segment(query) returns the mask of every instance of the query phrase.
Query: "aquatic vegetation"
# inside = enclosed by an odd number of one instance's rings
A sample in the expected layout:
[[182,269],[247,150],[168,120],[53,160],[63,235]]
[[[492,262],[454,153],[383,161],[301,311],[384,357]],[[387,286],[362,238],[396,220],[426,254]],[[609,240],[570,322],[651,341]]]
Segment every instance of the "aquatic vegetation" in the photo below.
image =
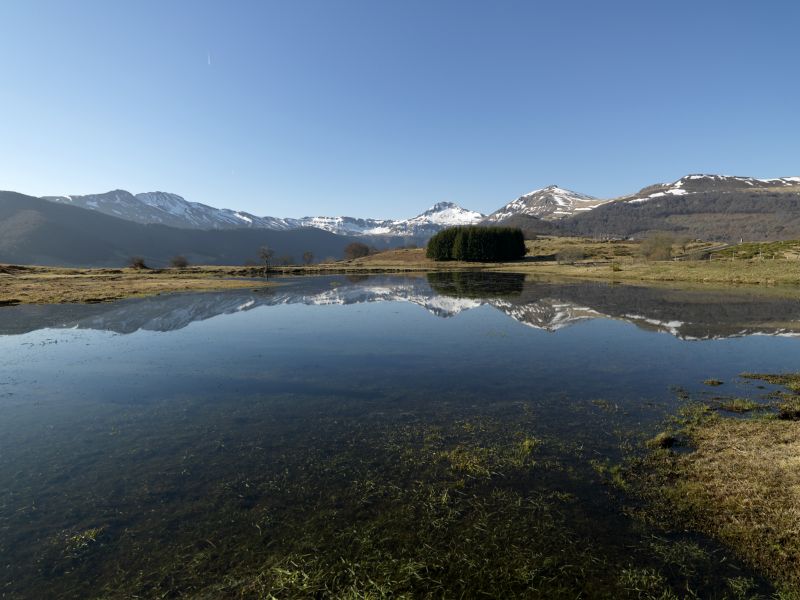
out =
[[605,411],[611,412],[615,412],[620,409],[617,404],[604,399],[595,399],[591,400],[592,404],[600,408]]
[[718,386],[723,385],[724,382],[718,379],[711,378],[709,379],[705,379],[703,383],[708,386]]
[[[634,360],[624,365],[611,355],[600,371],[585,368],[605,346],[607,321],[569,361],[546,351],[554,336],[526,329],[519,336],[512,321],[465,319],[406,321],[376,346],[374,330],[358,330],[352,339],[312,318],[294,330],[283,317],[299,314],[298,307],[281,306],[265,315],[271,335],[251,331],[255,312],[242,311],[210,323],[193,321],[198,335],[152,333],[107,340],[80,330],[61,337],[78,343],[58,346],[71,359],[126,351],[93,386],[67,371],[36,383],[43,392],[35,403],[21,385],[3,387],[15,393],[4,405],[4,434],[0,440],[0,497],[2,585],[7,597],[142,598],[573,598],[768,597],[772,587],[720,543],[680,528],[663,531],[656,519],[638,521],[641,506],[624,457],[649,439],[662,461],[690,451],[688,428],[700,428],[726,416],[716,401],[677,401],[668,391],[642,331],[631,337]],[[541,294],[549,288],[527,285],[515,276],[439,277],[440,284],[460,293],[483,293],[497,284],[510,294]],[[342,309],[348,327],[370,318],[383,329],[398,306],[376,313],[377,303]],[[693,389],[713,368],[695,364],[688,380]],[[513,360],[482,330],[503,327],[502,346],[512,352]],[[656,437],[658,423],[678,405],[681,413]],[[778,396],[768,399],[770,409],[742,416],[777,415]],[[101,350],[81,356],[84,340]],[[181,340],[203,340],[201,349]],[[669,504],[669,486],[658,501]]]
[[90,545],[95,544],[104,531],[105,527],[96,527],[74,533],[67,533],[63,541],[65,553],[69,555],[77,555],[90,547]]
[[647,447],[662,448],[670,448],[676,445],[678,440],[675,434],[670,432],[661,432],[646,442]]
[[741,377],[747,379],[764,381],[771,384],[784,387],[789,392],[783,391],[779,391],[772,394],[772,397],[777,398],[776,408],[778,418],[784,420],[800,420],[800,373],[769,374],[747,373],[743,373]]
[[[172,427],[168,410],[184,411],[180,406],[160,407],[149,417],[147,434],[129,426],[125,415],[98,433],[116,448],[135,451],[140,460],[158,460],[143,471],[136,488],[109,505],[103,497],[109,492],[81,487],[85,499],[64,518],[81,521],[85,514],[104,514],[104,524],[63,534],[38,560],[44,575],[32,574],[15,582],[33,593],[60,590],[69,595],[100,598],[167,596],[261,598],[334,597],[338,598],[543,597],[658,598],[681,597],[687,589],[726,598],[726,577],[737,574],[735,565],[718,552],[705,551],[698,545],[674,546],[640,535],[624,515],[607,515],[599,521],[585,498],[599,496],[593,480],[599,470],[624,484],[622,465],[606,461],[593,466],[573,459],[572,445],[547,435],[530,404],[500,404],[478,409],[438,410],[423,414],[364,412],[364,405],[345,406],[330,399],[299,423],[292,418],[293,396],[271,400],[269,414],[288,414],[274,430],[262,416],[263,404],[240,402],[222,416],[213,405],[183,404],[214,416],[214,426],[197,431]],[[181,456],[151,454],[146,449],[155,439],[185,448]],[[108,467],[114,470],[120,456],[112,456]]]
[[719,406],[721,410],[737,413],[744,413],[768,408],[764,405],[746,398],[730,398],[721,400]]
[[796,396],[784,398],[778,405],[778,418],[785,420],[793,420],[795,421],[800,420],[800,398]]
[[782,386],[796,393],[800,393],[800,373],[769,374],[749,373],[743,373],[739,376],[745,379],[764,381],[771,384]]

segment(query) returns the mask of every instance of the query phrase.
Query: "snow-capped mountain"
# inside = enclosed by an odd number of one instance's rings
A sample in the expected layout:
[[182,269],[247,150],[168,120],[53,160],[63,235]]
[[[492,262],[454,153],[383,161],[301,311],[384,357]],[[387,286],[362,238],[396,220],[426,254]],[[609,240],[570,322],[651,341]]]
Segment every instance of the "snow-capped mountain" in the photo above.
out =
[[471,225],[479,223],[485,216],[481,213],[465,209],[452,202],[439,202],[424,212],[412,218],[403,220],[390,220],[358,219],[350,217],[305,217],[298,220],[303,226],[313,227],[344,235],[372,235],[414,237],[424,237],[432,235],[446,227],[461,225]]
[[707,193],[711,192],[726,193],[741,191],[750,192],[761,189],[772,191],[795,191],[800,188],[800,177],[790,177],[767,179],[760,179],[749,177],[703,174],[692,174],[683,177],[674,182],[649,186],[632,195],[621,198],[622,202],[639,203],[654,199],[681,196],[697,193]]
[[545,188],[535,190],[521,196],[510,202],[487,217],[485,221],[498,223],[517,216],[531,216],[546,220],[556,220],[571,216],[577,213],[588,211],[606,202],[596,198],[552,185]]
[[179,228],[200,229],[223,229],[244,228],[291,229],[297,227],[292,220],[278,219],[271,217],[258,217],[248,213],[226,209],[220,209],[196,202],[190,202],[178,195],[164,192],[149,192],[134,195],[124,190],[114,190],[101,194],[43,197],[47,200],[93,210],[134,222],[146,224],[160,224]]
[[336,217],[320,216],[314,217],[304,217],[297,220],[298,226],[313,227],[341,235],[369,235],[377,229],[381,230],[391,225],[394,221],[388,220],[365,219],[343,216]]
[[[680,209],[680,214],[720,214],[720,219],[692,220],[692,228],[684,222],[681,233],[704,239],[722,239],[742,237],[788,239],[797,235],[800,224],[788,224],[774,215],[783,212],[796,214],[800,193],[800,177],[761,179],[747,177],[701,174],[692,174],[671,183],[656,184],[629,195],[611,199],[600,199],[553,185],[524,194],[486,217],[450,202],[440,202],[415,217],[400,220],[359,218],[344,216],[312,216],[300,218],[283,218],[264,216],[191,202],[178,195],[164,192],[132,193],[122,190],[92,195],[44,197],[49,201],[72,205],[143,224],[158,224],[187,229],[249,229],[292,230],[314,228],[345,236],[374,236],[414,238],[414,242],[422,242],[442,229],[451,226],[510,222],[524,227],[535,219],[559,223],[542,223],[545,228],[557,227],[565,233],[629,237],[654,228],[658,215],[641,216],[656,205],[648,201],[662,200],[656,204],[667,210],[676,203],[691,204]],[[771,221],[757,230],[751,219],[752,231],[742,231],[741,220],[730,224],[732,211],[745,214],[759,213],[762,223],[769,217]],[[676,225],[669,223],[659,223],[657,228],[673,231]]]
[[49,201],[72,205],[143,224],[158,224],[187,229],[233,229],[250,228],[280,230],[288,230],[312,227],[343,235],[372,236],[428,237],[448,226],[475,224],[481,221],[485,215],[463,208],[451,202],[441,202],[413,218],[401,220],[388,220],[366,219],[343,216],[337,217],[318,216],[295,219],[291,218],[261,217],[246,212],[215,208],[201,203],[191,202],[176,194],[161,192],[152,192],[133,194],[124,190],[114,190],[103,194],[43,197]]
[[481,213],[468,210],[452,202],[439,202],[424,212],[410,219],[394,221],[388,226],[377,228],[370,233],[378,235],[415,236],[430,236],[447,227],[454,226],[473,225],[478,223],[485,217]]

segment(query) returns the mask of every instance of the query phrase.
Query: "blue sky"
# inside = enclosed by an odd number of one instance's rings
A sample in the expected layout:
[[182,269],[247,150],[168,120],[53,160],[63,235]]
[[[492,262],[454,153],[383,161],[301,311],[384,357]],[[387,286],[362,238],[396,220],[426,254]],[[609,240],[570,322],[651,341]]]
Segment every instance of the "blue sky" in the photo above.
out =
[[194,201],[276,216],[331,214],[378,217],[408,217],[444,199],[487,213],[524,192],[551,184],[606,198],[697,171],[770,177],[800,175],[800,2],[654,2],[533,2],[287,0],[283,2],[146,2],[4,0],[0,5],[0,187],[37,195],[93,193],[113,189],[172,191]]

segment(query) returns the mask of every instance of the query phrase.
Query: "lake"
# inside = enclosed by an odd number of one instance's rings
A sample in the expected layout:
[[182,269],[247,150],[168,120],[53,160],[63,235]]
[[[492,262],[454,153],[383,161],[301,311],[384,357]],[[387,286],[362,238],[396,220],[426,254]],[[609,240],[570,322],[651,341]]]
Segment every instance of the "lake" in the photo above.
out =
[[[0,582],[3,598],[93,598],[498,597],[684,597],[688,588],[701,597],[732,597],[745,579],[753,593],[769,594],[770,586],[715,543],[691,533],[661,531],[634,516],[636,501],[608,483],[608,470],[654,435],[687,398],[724,394],[754,398],[760,391],[755,382],[736,378],[743,371],[797,371],[800,352],[800,301],[774,290],[682,290],[576,282],[551,284],[514,274],[438,273],[426,275],[330,276],[279,279],[276,286],[256,291],[169,295],[104,304],[0,307]],[[710,377],[726,382],[717,389],[702,384]]]

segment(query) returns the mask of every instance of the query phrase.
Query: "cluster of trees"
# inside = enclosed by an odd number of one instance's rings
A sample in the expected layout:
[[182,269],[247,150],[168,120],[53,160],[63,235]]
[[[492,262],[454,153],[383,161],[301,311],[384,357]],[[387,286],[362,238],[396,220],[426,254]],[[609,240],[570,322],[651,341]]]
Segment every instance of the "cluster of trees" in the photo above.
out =
[[495,262],[517,260],[525,256],[526,250],[523,232],[520,228],[506,227],[495,227],[465,226],[445,229],[435,235],[429,240],[426,253],[427,257],[437,261],[452,260],[458,260],[476,262]]
[[[274,250],[268,246],[262,246],[259,250],[259,259],[263,262],[265,271],[269,269],[273,261],[274,254]],[[295,258],[290,255],[282,255],[276,261],[279,266],[287,266],[295,264]],[[309,265],[314,262],[314,254],[310,251],[305,251],[302,255],[302,264]]]

